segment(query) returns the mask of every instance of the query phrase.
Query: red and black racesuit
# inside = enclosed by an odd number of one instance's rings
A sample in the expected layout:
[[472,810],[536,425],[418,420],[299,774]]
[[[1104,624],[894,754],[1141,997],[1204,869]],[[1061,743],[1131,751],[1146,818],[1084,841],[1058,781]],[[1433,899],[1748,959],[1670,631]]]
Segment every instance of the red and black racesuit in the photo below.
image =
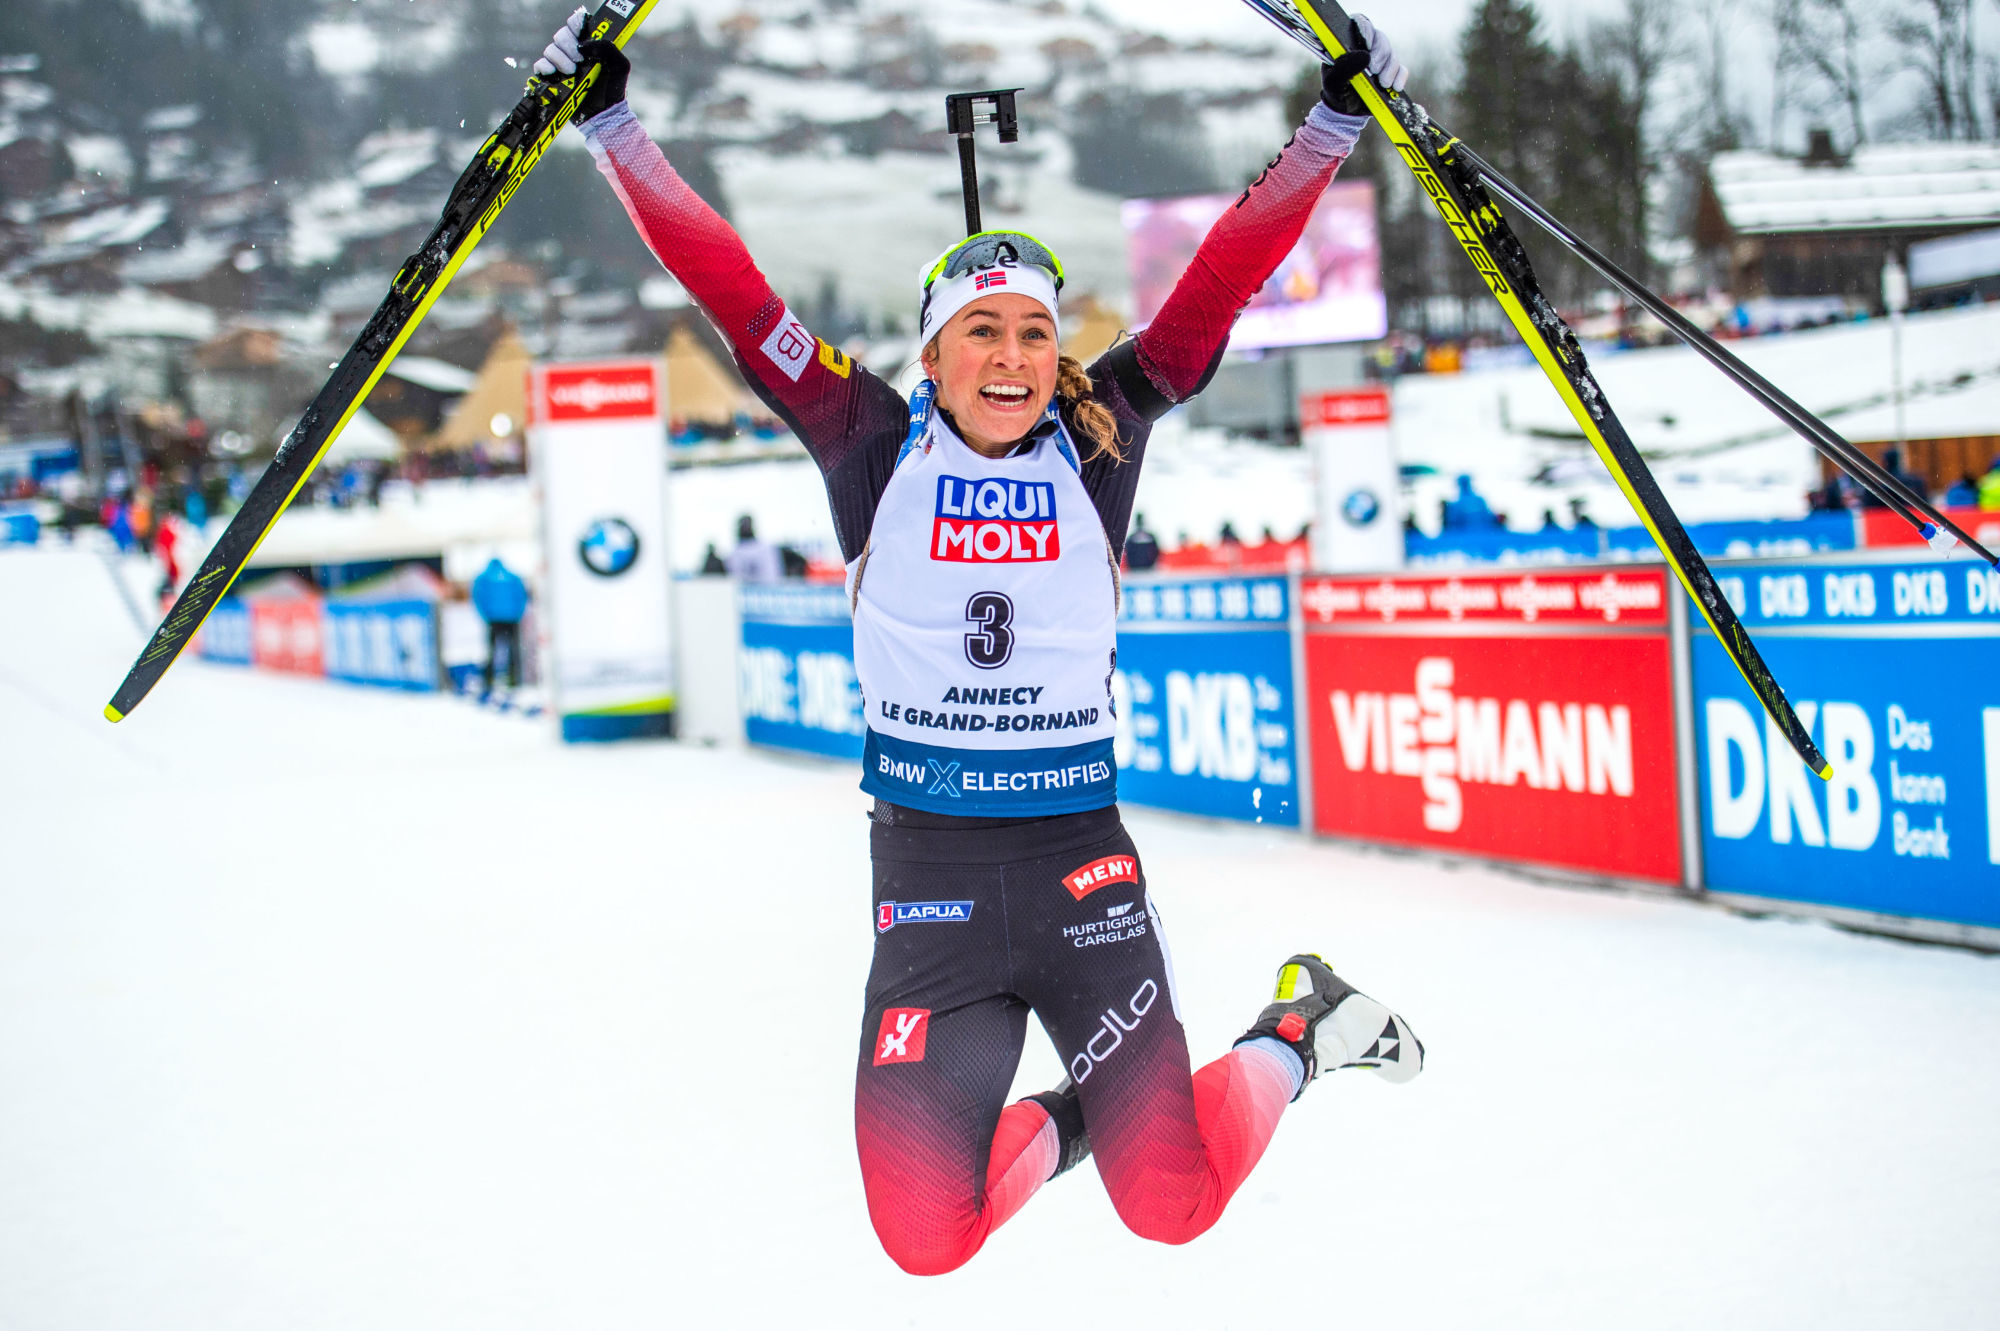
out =
[[[1141,1236],[1183,1243],[1209,1228],[1259,1157],[1296,1085],[1296,1070],[1266,1044],[1246,1044],[1191,1074],[1168,957],[1137,854],[1113,806],[1043,819],[960,818],[877,803],[871,835],[878,944],[868,986],[857,1086],[857,1136],[872,1222],[891,1257],[911,1273],[941,1273],[962,1264],[1056,1169],[1057,1126],[1035,1101],[1004,1105],[1032,1007],[1053,1039],[1077,1086],[1097,1166],[1121,1218]],[[908,404],[888,383],[813,336],[787,311],[730,227],[677,176],[625,104],[585,124],[590,149],[647,242],[729,342],[748,384],[790,425],[822,470],[845,561],[863,552],[908,425]],[[1152,422],[1203,387],[1218,365],[1235,318],[1297,241],[1313,206],[1366,123],[1317,106],[1285,150],[1217,222],[1152,324],[1090,365],[1097,400],[1114,412],[1125,457],[1084,460],[1080,476],[1116,553],[1122,546]]]

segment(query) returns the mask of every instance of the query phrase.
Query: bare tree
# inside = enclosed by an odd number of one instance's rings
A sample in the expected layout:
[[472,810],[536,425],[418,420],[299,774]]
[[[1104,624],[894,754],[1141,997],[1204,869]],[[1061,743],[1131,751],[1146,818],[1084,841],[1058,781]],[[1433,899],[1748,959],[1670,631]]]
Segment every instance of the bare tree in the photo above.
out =
[[1811,39],[1805,8],[1807,0],[1766,0],[1764,18],[1771,31],[1773,56],[1770,117],[1767,141],[1772,150],[1780,148],[1787,113],[1796,105],[1811,69],[1807,54]]
[[1976,138],[1978,130],[1974,102],[1975,60],[1972,36],[1972,0],[1910,0],[1909,5],[1889,17],[1884,28],[1898,49],[1900,65],[1915,72],[1925,83],[1923,116],[1932,132],[1945,139]]
[[1739,0],[1695,0],[1694,7],[1700,18],[1700,29],[1687,54],[1694,62],[1703,99],[1698,118],[1698,135],[1702,148],[1709,153],[1739,147],[1744,136],[1742,124],[1732,100],[1729,75]]
[[1866,76],[1861,67],[1860,53],[1865,35],[1864,0],[1807,0],[1806,12],[1814,30],[1804,51],[1807,62],[1847,113],[1855,146],[1867,141],[1864,102],[1867,91]]

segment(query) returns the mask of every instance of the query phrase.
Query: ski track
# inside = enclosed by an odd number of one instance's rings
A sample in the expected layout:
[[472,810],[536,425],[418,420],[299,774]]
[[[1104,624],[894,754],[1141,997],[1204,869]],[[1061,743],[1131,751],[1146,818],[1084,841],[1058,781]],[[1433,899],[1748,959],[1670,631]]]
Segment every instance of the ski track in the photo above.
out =
[[[1213,1057],[1255,1016],[1278,960],[1310,947],[1408,1015],[1432,1055],[1425,1077],[1402,1088],[1349,1072],[1310,1088],[1220,1225],[1183,1250],[1150,1245],[1122,1230],[1088,1167],[1055,1182],[959,1274],[921,1281],[895,1271],[869,1232],[850,1135],[852,1059],[870,936],[863,801],[850,768],[663,744],[564,749],[541,725],[456,704],[184,661],[122,726],[96,716],[142,642],[94,554],[0,552],[0,736],[0,1325],[15,1331],[721,1326],[1014,1327],[1051,1316],[1159,1326],[1266,1326],[1274,1312],[1362,1327],[1987,1327],[2000,1300],[1999,1062],[2000,961],[1647,898],[1540,886],[1494,871],[1138,812],[1129,815],[1165,918],[1196,1057]],[[1052,1085],[1060,1069],[1035,1030],[1018,1089]]]

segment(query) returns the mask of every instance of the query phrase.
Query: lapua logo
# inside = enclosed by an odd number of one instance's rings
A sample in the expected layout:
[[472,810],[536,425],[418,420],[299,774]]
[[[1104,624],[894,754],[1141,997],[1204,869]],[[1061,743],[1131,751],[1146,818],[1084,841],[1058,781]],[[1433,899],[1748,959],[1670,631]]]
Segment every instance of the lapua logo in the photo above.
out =
[[1048,483],[987,478],[978,481],[943,475],[939,479],[931,552],[932,559],[949,562],[986,563],[1044,562],[1059,558],[1060,549],[1054,486]]
[[885,933],[899,924],[930,923],[969,923],[974,903],[968,900],[954,901],[912,902],[883,901],[877,907],[877,933]]
[[1100,859],[1064,875],[1065,885],[1075,899],[1080,901],[1089,894],[1110,883],[1138,883],[1138,867],[1134,856],[1111,856]]
[[930,1009],[895,1008],[885,1011],[876,1039],[873,1065],[879,1067],[887,1064],[924,1061],[926,1047],[928,1019],[931,1014]]

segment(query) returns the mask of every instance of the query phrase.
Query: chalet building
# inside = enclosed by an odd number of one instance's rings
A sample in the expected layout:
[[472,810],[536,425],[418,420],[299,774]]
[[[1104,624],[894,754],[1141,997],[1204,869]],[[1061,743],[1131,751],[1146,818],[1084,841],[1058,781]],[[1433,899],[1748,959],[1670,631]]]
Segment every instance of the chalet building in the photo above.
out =
[[1711,160],[1697,207],[1696,244],[1713,259],[1737,298],[1842,298],[1858,308],[1880,309],[1881,268],[1888,254],[1904,255],[1910,243],[2000,225],[2000,145],[1967,143],[1866,144],[1845,157],[1835,152],[1826,131],[1816,131],[1804,158],[1755,151],[1725,152]]

